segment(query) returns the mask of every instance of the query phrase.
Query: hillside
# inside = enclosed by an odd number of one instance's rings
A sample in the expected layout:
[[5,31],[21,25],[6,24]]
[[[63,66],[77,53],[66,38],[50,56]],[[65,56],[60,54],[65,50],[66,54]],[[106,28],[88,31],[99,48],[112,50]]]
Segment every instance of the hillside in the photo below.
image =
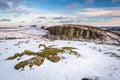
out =
[[73,40],[84,41],[92,41],[98,43],[111,44],[120,45],[120,35],[114,32],[109,31],[101,29],[97,27],[92,26],[80,25],[75,25],[69,24],[67,25],[63,25],[48,27],[47,30],[48,30],[50,34],[49,37],[53,39],[69,40]]
[[[95,42],[99,43],[103,41],[104,41],[108,44],[108,42],[117,43],[119,35],[115,33],[103,30],[96,27],[81,25],[59,25],[61,26],[57,26],[47,27],[46,30],[40,26],[34,28],[29,26],[28,27],[8,28],[8,27],[0,29],[0,74],[0,80],[53,80],[104,80],[119,80],[120,78],[120,74],[119,76],[120,70],[120,45],[116,45],[96,44]],[[59,39],[60,40],[55,40],[55,39]],[[7,77],[3,77],[6,76],[7,74]]]

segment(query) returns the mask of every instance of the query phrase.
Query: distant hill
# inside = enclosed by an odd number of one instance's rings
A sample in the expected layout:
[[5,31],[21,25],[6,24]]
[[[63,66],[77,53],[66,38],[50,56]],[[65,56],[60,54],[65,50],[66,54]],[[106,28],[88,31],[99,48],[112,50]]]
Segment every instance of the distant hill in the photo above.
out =
[[116,31],[120,31],[120,26],[105,26],[107,27],[102,26],[99,28],[106,30]]

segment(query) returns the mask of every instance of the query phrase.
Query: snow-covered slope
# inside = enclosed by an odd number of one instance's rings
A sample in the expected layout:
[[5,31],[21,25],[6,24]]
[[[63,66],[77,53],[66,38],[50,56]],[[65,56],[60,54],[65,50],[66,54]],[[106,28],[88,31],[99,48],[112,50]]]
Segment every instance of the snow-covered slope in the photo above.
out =
[[[41,39],[17,39],[15,40],[0,40],[0,80],[80,80],[83,78],[89,78],[93,80],[119,80],[120,78],[120,46],[98,44],[86,42],[74,41],[69,41],[59,40],[53,41]],[[40,66],[39,67],[35,66],[31,69],[27,66],[23,71],[19,70],[15,70],[14,67],[17,63],[26,59],[28,59],[33,56],[25,56],[23,57],[19,60],[7,60],[5,59],[15,54],[16,53],[22,52],[25,50],[31,50],[36,52],[41,50],[43,48],[38,48],[39,44],[52,45],[56,45],[57,48],[66,46],[78,48],[77,49],[76,51],[82,56],[78,57],[76,57],[71,55],[63,54],[65,55],[61,55],[65,57],[65,58],[56,63],[50,62],[49,60],[45,59],[44,63]],[[21,44],[17,45],[15,45],[19,43]]]
[[[92,42],[78,41],[62,40],[58,40],[50,39],[51,37],[48,39],[42,37],[43,35],[48,36],[45,34],[49,34],[47,31],[39,28],[31,28],[25,27],[27,28],[0,29],[0,80],[81,80],[84,78],[95,80],[119,80],[120,78],[120,46],[118,45],[109,45],[93,43]],[[5,60],[9,57],[14,55],[14,54],[23,52],[26,50],[30,50],[36,52],[42,51],[43,47],[38,48],[39,44],[44,44],[47,46],[53,46],[54,44],[54,48],[68,47],[72,47],[76,48],[75,51],[77,51],[80,55],[81,56],[77,57],[73,55],[69,55],[69,51],[64,54],[58,56],[62,57],[59,62],[54,63],[49,60],[46,57],[42,65],[38,66],[33,66],[31,70],[28,65],[22,70],[21,69],[17,70],[14,68],[16,64],[27,59],[34,57],[32,54],[32,56],[24,55],[24,56],[17,59],[11,60]],[[120,38],[113,33],[109,32],[107,32],[105,33],[106,39],[107,39],[105,43],[112,43],[116,41],[118,39],[120,39]],[[71,38],[73,35],[71,36],[67,38]],[[62,36],[60,37],[64,37],[66,36]],[[86,27],[85,30],[87,30]],[[88,38],[88,36],[85,37]]]

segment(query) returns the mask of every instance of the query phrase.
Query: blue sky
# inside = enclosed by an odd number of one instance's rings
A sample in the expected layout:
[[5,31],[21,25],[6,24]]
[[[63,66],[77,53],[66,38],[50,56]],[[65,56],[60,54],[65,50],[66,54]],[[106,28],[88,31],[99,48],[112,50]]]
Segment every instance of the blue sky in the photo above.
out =
[[44,25],[48,25],[65,24],[69,24],[67,23],[74,24],[78,24],[95,25],[120,25],[120,0],[0,0],[0,26],[13,25],[27,25],[31,24]]

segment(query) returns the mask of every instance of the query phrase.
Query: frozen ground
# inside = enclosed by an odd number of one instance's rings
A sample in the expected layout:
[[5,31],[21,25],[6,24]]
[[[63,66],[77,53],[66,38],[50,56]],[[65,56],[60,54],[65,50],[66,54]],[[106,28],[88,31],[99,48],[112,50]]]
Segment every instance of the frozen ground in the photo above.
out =
[[31,39],[35,38],[33,39],[39,38],[37,39],[41,38],[41,36],[46,34],[48,32],[44,30],[39,28],[21,28],[13,29],[15,28],[11,29],[7,28],[9,29],[0,29],[0,39],[24,39],[33,38]]
[[[119,80],[120,78],[120,46],[110,45],[97,44],[93,43],[76,41],[70,41],[60,40],[52,41],[45,39],[40,39],[36,38],[32,39],[28,38],[29,39],[22,39],[4,40],[0,40],[0,80],[80,80],[83,78],[90,78],[93,80]],[[7,58],[17,53],[23,52],[25,50],[31,50],[36,52],[41,50],[43,48],[38,48],[39,44],[51,45],[55,45],[57,46],[53,46],[58,48],[61,47],[67,46],[69,47],[73,47],[77,48],[76,51],[82,56],[78,57],[72,55],[64,54],[65,59],[61,59],[59,62],[55,63],[48,61],[50,60],[45,59],[44,63],[40,66],[39,67],[35,66],[31,69],[29,67],[25,67],[25,69],[23,70],[18,70],[14,69],[14,67],[17,63],[26,59],[28,59],[32,56],[25,56],[23,57],[19,60],[4,60]],[[23,32],[29,35],[29,34],[27,33],[34,34],[37,36],[38,35],[37,31],[36,33],[31,33],[30,30],[27,32],[26,30],[25,32],[21,30],[20,32]],[[1,33],[0,31],[0,35],[2,35]],[[39,34],[40,36],[41,34],[41,33]],[[31,30],[34,32],[32,29]]]

